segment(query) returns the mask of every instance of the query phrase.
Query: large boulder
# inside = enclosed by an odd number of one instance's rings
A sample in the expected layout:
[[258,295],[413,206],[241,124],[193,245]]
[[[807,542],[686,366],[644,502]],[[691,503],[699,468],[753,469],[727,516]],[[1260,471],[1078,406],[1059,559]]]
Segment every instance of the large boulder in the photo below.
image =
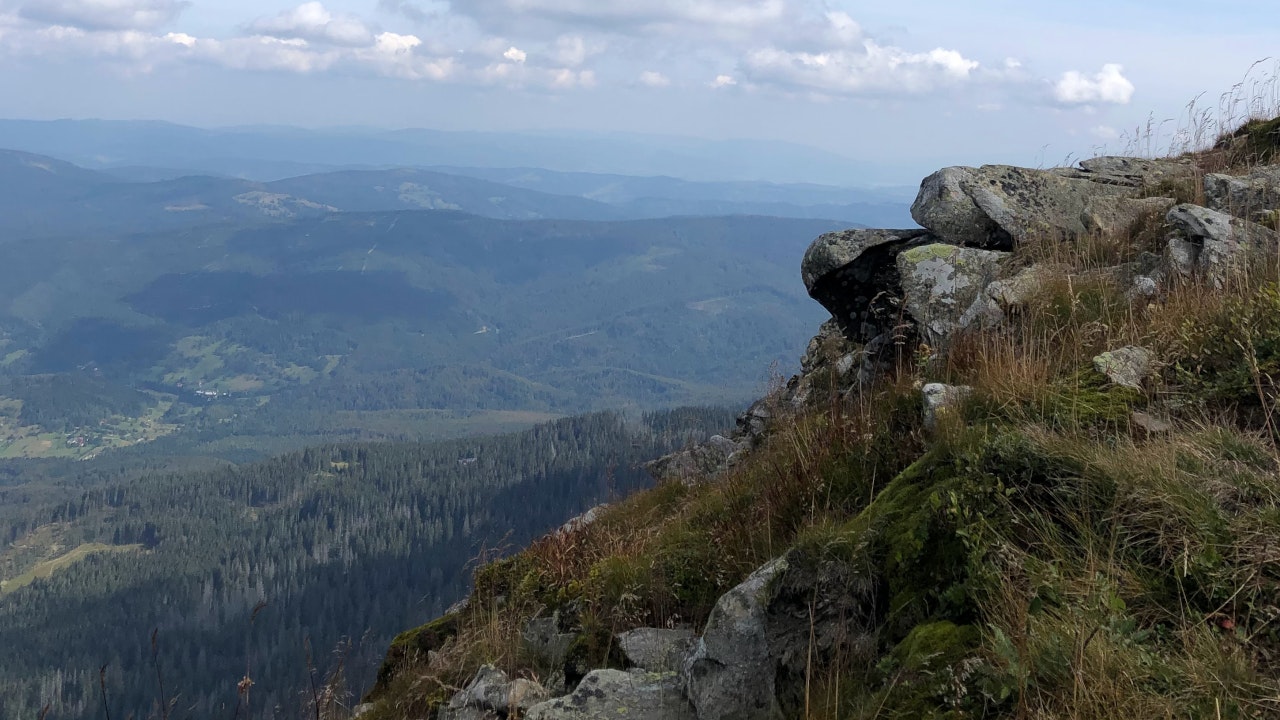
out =
[[863,230],[859,229],[825,234],[816,239],[806,253],[802,265],[802,276],[809,294],[831,312],[848,338],[857,342],[865,342],[881,334],[884,325],[896,313],[890,301],[897,296],[898,282],[895,257],[904,250],[930,241],[923,230]]
[[911,210],[913,219],[946,243],[971,247],[1010,250],[1015,244],[1032,238],[1069,239],[1093,233],[1122,232],[1152,213],[1167,209],[1174,202],[1166,198],[1140,198],[1143,190],[1109,168],[1092,172],[1080,170],[1052,171],[994,165],[977,168],[948,167],[925,179]]
[[1234,176],[1222,174],[1211,174],[1204,177],[1205,206],[1245,219],[1251,219],[1280,210],[1280,165],[1271,165],[1256,168],[1244,176]]
[[992,325],[1003,317],[999,303],[987,294],[987,287],[999,279],[1003,263],[1008,253],[967,248],[943,244],[932,244],[911,249],[898,255],[897,261],[905,310],[918,324],[923,339],[932,344],[942,343],[956,331],[971,327]]
[[802,707],[806,668],[828,664],[838,654],[845,657],[868,656],[874,651],[874,628],[877,622],[876,608],[881,606],[877,584],[850,564],[832,561],[817,562],[794,551],[790,555],[767,563],[717,601],[703,634],[685,665],[688,696],[697,711],[698,720],[770,720],[783,717]]
[[1191,204],[1181,204],[1168,211],[1166,219],[1178,234],[1171,238],[1169,243],[1170,263],[1177,270],[1184,272],[1189,268],[1201,274],[1217,286],[1223,285],[1232,275],[1245,267],[1252,256],[1261,251],[1274,251],[1280,241],[1280,235],[1266,227],[1222,212]]
[[528,720],[617,720],[622,717],[631,720],[696,720],[693,710],[683,693],[678,673],[652,673],[644,671],[594,670],[586,675],[572,694],[533,706],[524,717]]

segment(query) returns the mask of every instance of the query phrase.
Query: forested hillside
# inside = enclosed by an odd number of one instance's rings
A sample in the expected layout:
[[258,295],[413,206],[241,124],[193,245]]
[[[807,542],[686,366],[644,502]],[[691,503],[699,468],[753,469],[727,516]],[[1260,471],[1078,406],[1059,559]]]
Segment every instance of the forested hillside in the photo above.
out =
[[190,445],[235,437],[239,448],[269,453],[284,436],[292,447],[325,440],[387,437],[386,428],[398,425],[406,438],[414,431],[397,413],[425,409],[443,412],[514,411],[559,415],[616,407],[655,407],[745,400],[760,391],[771,363],[795,357],[817,315],[789,266],[810,237],[839,225],[829,221],[764,218],[683,218],[619,223],[498,221],[454,212],[337,214],[260,226],[221,226],[116,237],[79,236],[0,244],[0,457],[92,457],[102,450],[175,436]]
[[[308,656],[320,676],[334,668],[338,648],[352,688],[366,687],[381,651],[396,630],[434,616],[464,595],[473,561],[521,545],[600,501],[622,496],[651,482],[640,463],[731,425],[730,411],[687,409],[628,419],[611,412],[566,419],[513,435],[431,444],[356,444],[319,446],[253,465],[179,474],[155,473],[101,484],[41,500],[40,488],[10,488],[0,503],[0,658],[0,716],[35,717],[47,704],[50,718],[144,717],[171,706],[174,717],[292,717],[306,715],[310,686]],[[237,694],[237,685],[247,674],[254,684],[251,694]],[[98,672],[104,667],[108,702],[103,706]]]

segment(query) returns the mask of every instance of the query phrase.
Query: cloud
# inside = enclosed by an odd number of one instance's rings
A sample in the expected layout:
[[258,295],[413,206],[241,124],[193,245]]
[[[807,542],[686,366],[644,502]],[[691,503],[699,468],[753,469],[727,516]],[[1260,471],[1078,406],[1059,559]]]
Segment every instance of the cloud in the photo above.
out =
[[512,46],[503,53],[504,58],[510,61],[518,64],[522,64],[526,62],[528,57],[527,53],[513,46]]
[[670,79],[662,73],[654,71],[645,71],[639,76],[638,80],[642,85],[653,88],[659,88],[668,87],[671,83]]
[[247,28],[251,33],[278,38],[299,39],[341,46],[354,47],[368,46],[373,39],[373,32],[360,19],[353,16],[334,16],[321,2],[308,2],[269,18],[261,18],[250,23]]
[[31,0],[19,7],[18,13],[20,17],[33,21],[88,30],[124,30],[153,29],[174,21],[190,3],[183,0]]
[[919,93],[968,80],[981,65],[956,51],[939,48],[928,52],[916,53],[866,40],[860,47],[813,52],[799,52],[768,48],[751,52],[742,63],[743,72],[753,84],[767,84],[828,94],[895,93]]
[[710,84],[709,82],[710,87],[717,89],[735,86],[739,83],[737,81],[733,76],[722,74],[717,76]]
[[486,29],[501,33],[526,27],[529,21],[538,21],[561,27],[567,26],[609,31],[624,34],[643,34],[669,31],[682,27],[690,28],[751,29],[763,27],[781,20],[791,11],[795,0],[469,0],[453,5],[454,12],[470,17]]
[[1076,71],[1070,71],[1063,74],[1053,88],[1053,98],[1060,103],[1070,105],[1085,105],[1098,103],[1121,104],[1129,104],[1135,91],[1135,85],[1123,75],[1123,67],[1118,64],[1105,64],[1099,72],[1090,77]]

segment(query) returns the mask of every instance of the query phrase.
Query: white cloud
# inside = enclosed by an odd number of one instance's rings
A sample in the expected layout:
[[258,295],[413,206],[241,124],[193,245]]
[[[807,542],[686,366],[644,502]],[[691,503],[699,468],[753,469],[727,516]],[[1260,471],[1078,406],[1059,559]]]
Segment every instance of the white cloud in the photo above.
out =
[[717,76],[709,85],[713,88],[723,88],[735,86],[738,84],[736,79],[729,75],[722,74]]
[[74,27],[87,30],[116,30],[151,29],[173,22],[190,3],[182,0],[30,0],[19,7],[18,13],[21,17],[38,22]]
[[662,73],[654,71],[646,71],[640,74],[638,79],[641,84],[648,87],[657,88],[668,87],[671,83],[670,79]]
[[528,57],[526,52],[523,51],[514,46],[512,46],[503,53],[504,58],[510,61],[518,64],[522,64],[526,62]]
[[1099,103],[1120,104],[1129,104],[1135,91],[1135,85],[1123,75],[1123,67],[1118,64],[1105,64],[1099,72],[1090,77],[1076,71],[1065,72],[1053,87],[1053,96],[1060,103],[1072,105],[1083,105]]
[[520,0],[468,0],[464,3],[453,3],[453,11],[472,18],[483,27],[499,33],[526,27],[530,21],[563,27],[589,28],[623,34],[641,34],[670,31],[681,27],[716,28],[728,30],[755,29],[779,22],[792,11],[795,0]]
[[367,46],[373,40],[373,32],[359,18],[352,16],[334,16],[322,3],[313,1],[305,3],[272,17],[258,19],[249,24],[248,28],[251,33],[280,38],[295,38],[335,45],[351,47]]
[[747,78],[754,84],[764,84],[835,94],[884,93],[919,93],[968,80],[980,66],[978,62],[965,57],[957,51],[939,48],[925,53],[912,53],[896,47],[886,46],[867,40],[858,48],[836,49],[819,52],[799,52],[768,48],[752,52],[742,61]]

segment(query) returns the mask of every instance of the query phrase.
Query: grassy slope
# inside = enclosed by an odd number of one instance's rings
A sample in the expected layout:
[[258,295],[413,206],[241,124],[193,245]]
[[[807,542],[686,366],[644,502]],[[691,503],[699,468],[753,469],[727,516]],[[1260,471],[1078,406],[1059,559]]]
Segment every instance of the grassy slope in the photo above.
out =
[[[422,717],[487,662],[534,678],[547,675],[522,652],[519,631],[525,618],[559,609],[579,633],[576,650],[586,664],[607,662],[609,633],[637,626],[704,622],[717,597],[765,561],[791,549],[806,561],[867,567],[889,600],[877,623],[873,656],[837,655],[812,668],[806,680],[807,707],[793,707],[793,716],[809,718],[1015,717],[1020,718],[1269,718],[1280,714],[1280,427],[1274,415],[1280,395],[1280,261],[1270,252],[1223,289],[1177,281],[1152,302],[1125,299],[1130,279],[1093,271],[1156,250],[1164,232],[1157,217],[1125,236],[1019,248],[1014,262],[1052,264],[1059,272],[1005,328],[957,338],[944,362],[905,362],[894,376],[849,398],[826,398],[780,423],[764,444],[717,481],[696,486],[668,483],[611,507],[595,525],[541,540],[523,553],[478,570],[473,601],[464,611],[402,635],[391,649],[371,718]],[[1140,392],[1111,385],[1092,366],[1096,353],[1138,343],[1158,354],[1160,373]],[[971,385],[974,395],[933,433],[923,429],[918,386],[932,380]],[[1134,419],[1134,410],[1165,418],[1171,429],[1152,433]],[[1202,159],[1220,166],[1232,162],[1230,142]],[[1270,158],[1245,131],[1248,158]]]

